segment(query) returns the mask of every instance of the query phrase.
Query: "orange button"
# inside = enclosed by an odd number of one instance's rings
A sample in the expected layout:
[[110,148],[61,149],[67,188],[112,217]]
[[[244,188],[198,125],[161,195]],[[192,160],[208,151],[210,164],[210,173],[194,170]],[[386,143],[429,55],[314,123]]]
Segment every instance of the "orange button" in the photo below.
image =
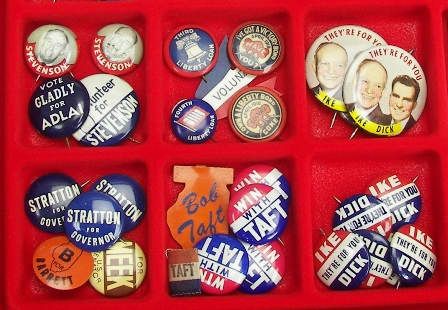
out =
[[55,289],[64,290],[68,290],[77,288],[87,282],[93,270],[93,259],[91,254],[78,248],[69,241],[67,237],[63,236],[59,236],[47,240],[40,244],[35,251],[33,257],[33,268],[36,275],[41,282]]

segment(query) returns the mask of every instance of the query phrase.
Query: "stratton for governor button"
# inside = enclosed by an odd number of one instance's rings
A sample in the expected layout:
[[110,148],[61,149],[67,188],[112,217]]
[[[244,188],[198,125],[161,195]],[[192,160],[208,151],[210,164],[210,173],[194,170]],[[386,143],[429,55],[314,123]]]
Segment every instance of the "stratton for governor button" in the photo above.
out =
[[98,192],[86,192],[75,198],[69,205],[65,215],[65,230],[66,234],[73,243],[80,248],[87,251],[92,252],[102,251],[107,249],[113,245],[119,239],[123,229],[124,217],[120,204],[113,198],[106,194]]

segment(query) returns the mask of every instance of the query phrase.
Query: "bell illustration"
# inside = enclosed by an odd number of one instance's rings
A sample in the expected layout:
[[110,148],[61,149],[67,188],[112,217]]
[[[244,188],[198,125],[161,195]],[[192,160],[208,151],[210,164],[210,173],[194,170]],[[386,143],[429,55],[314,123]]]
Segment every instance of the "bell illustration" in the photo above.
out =
[[205,55],[207,53],[203,50],[202,50],[198,43],[200,39],[200,36],[195,33],[194,33],[190,35],[177,42],[177,47],[180,51],[180,49],[184,49],[186,53],[188,58],[187,61],[189,63],[195,61],[196,61]]

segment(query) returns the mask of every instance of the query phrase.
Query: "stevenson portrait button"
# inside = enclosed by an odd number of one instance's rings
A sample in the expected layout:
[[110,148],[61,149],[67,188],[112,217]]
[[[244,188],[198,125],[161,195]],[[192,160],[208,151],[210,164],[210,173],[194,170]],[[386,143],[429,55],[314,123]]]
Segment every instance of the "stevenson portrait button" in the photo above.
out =
[[47,240],[41,243],[35,250],[33,257],[33,269],[38,279],[47,286],[60,290],[69,290],[77,288],[81,286],[88,281],[93,269],[93,261],[91,253],[83,251],[74,245],[64,236],[58,236]]
[[173,132],[177,138],[186,143],[202,143],[212,138],[216,130],[217,120],[216,114],[213,108],[206,102],[201,99],[185,99],[176,104],[172,111],[171,118],[171,124]]
[[97,191],[105,193],[114,198],[121,206],[124,215],[123,232],[129,231],[136,227],[142,220],[146,212],[146,198],[142,187],[134,180],[128,176],[121,174],[112,174],[104,176],[99,179],[92,185],[91,189]]
[[66,212],[65,221],[65,232],[67,236],[75,245],[84,250],[91,252],[103,251],[109,248],[119,239],[123,229],[124,215],[121,210],[121,206],[115,199],[104,193],[92,191],[84,193],[76,197],[70,204]]
[[169,67],[176,73],[185,77],[197,77],[205,74],[212,69],[217,60],[217,46],[214,39],[207,31],[195,26],[184,26],[177,29],[171,34],[170,34],[165,42],[164,52],[165,60]]
[[25,196],[25,211],[28,217],[34,225],[43,231],[51,233],[64,233],[64,216],[69,203],[77,196],[81,194],[81,189],[77,182],[70,177],[60,173],[52,173],[40,177],[31,184]]
[[42,134],[54,138],[60,138],[69,136],[79,129],[87,118],[90,107],[90,103],[88,91],[83,84],[69,75],[64,76],[50,80],[45,81],[38,86],[34,92],[29,103],[29,113],[30,119],[34,127]]
[[244,24],[237,27],[231,35],[228,44],[228,55],[233,64],[243,72],[254,75],[260,75],[270,73],[279,66],[283,58],[284,50],[282,39],[272,26],[259,22],[253,22]]
[[71,67],[76,63],[78,55],[78,47],[75,34],[69,28],[59,25],[48,24],[38,27],[28,36],[25,48],[24,54],[27,65],[35,74],[48,78],[52,78],[61,76],[70,71]]
[[92,47],[92,51],[94,62],[101,71],[115,75],[122,75],[134,70],[141,61],[143,54],[143,44],[140,35],[130,26],[123,24],[110,24],[100,29],[94,39]]

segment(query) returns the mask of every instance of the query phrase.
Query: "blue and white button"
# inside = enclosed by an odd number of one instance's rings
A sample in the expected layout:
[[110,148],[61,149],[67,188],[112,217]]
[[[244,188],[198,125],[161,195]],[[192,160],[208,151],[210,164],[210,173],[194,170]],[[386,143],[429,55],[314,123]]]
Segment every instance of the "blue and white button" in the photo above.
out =
[[217,120],[216,114],[213,108],[206,102],[201,99],[189,99],[187,100],[183,100],[176,104],[172,111],[171,120],[171,124],[174,135],[183,142],[193,144],[202,143],[212,138],[216,130]]
[[52,173],[40,177],[32,183],[27,192],[25,198],[25,211],[32,223],[34,225],[43,231],[51,233],[64,233],[64,216],[67,208],[71,201],[77,196],[81,194],[81,189],[77,182],[70,177],[61,173]]
[[314,262],[316,274],[321,282],[332,289],[339,290],[349,290],[359,287],[369,273],[370,265],[370,255],[361,237],[354,233],[339,230],[332,232],[317,244],[314,254]]
[[341,230],[353,231],[362,229],[366,229],[377,232],[384,236],[388,234],[391,229],[392,217],[386,205],[380,200],[371,195],[361,194],[357,194],[348,198],[341,202],[335,212],[333,219],[333,226],[334,230],[343,229]]
[[266,244],[255,246],[257,245],[251,245],[245,242],[242,242],[249,256],[249,266],[247,276],[243,283],[241,285],[240,290],[246,293],[253,294],[265,293],[273,289],[278,286],[284,275],[285,271],[285,255],[283,246],[277,241],[273,241]]
[[227,294],[238,289],[246,277],[248,271],[249,263],[248,255],[243,245],[236,239],[228,235],[220,234],[215,234],[204,238],[197,243],[195,247],[198,251],[199,263],[201,274],[201,287],[202,291],[209,294],[218,295]]
[[120,204],[113,198],[106,194],[100,192],[93,191],[82,194],[76,197],[69,205],[65,215],[65,232],[70,241],[78,247],[89,252],[96,252],[105,250],[112,246],[120,237],[123,229],[124,217]]
[[92,186],[92,190],[103,192],[114,198],[120,205],[124,214],[123,232],[129,231],[136,227],[142,220],[146,211],[146,198],[142,187],[134,180],[128,176],[121,174],[113,174],[100,177]]
[[171,34],[165,44],[165,59],[169,67],[178,74],[185,77],[195,77],[203,75],[210,71],[217,59],[217,50],[215,41],[210,34],[201,28],[185,26]]
[[61,77],[45,81],[38,86],[34,92],[29,103],[29,117],[34,127],[41,133],[46,136],[53,138],[59,138],[69,136],[79,129],[86,119],[90,109],[89,98],[89,94],[83,84],[69,75],[66,75]]
[[394,268],[394,270],[400,279],[400,283],[404,285],[413,286],[421,284],[427,281],[433,274],[435,270],[437,261],[435,253],[433,240],[427,233],[412,225],[407,225],[402,227],[396,232],[393,235],[390,246],[391,246],[391,262]]
[[112,75],[104,74],[97,74],[86,77],[81,81],[87,89],[90,97],[90,109],[88,117],[79,130],[72,134],[74,138],[84,144],[90,146],[106,146],[115,145],[126,139],[136,125],[139,115],[139,103],[134,90],[127,82],[120,78]]

